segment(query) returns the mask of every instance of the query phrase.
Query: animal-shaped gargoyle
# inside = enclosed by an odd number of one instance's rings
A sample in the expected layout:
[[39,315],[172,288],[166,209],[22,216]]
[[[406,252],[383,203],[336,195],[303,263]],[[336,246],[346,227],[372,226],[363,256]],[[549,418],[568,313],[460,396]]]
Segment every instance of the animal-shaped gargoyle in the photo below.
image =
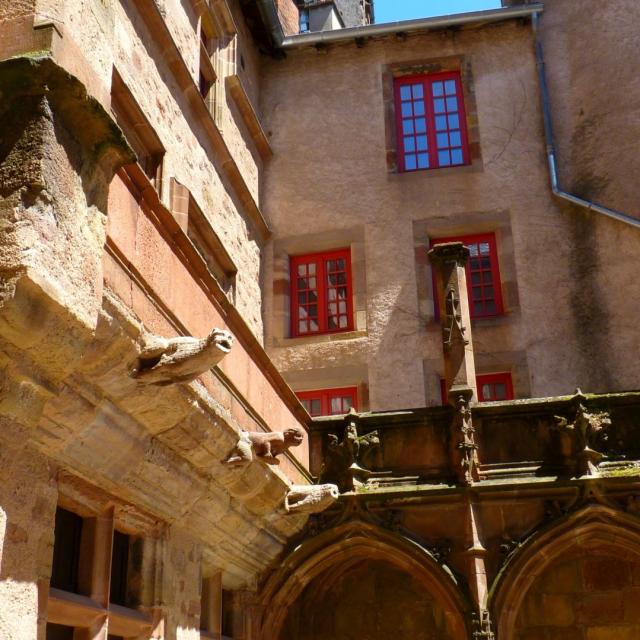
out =
[[159,385],[167,385],[179,382],[190,382],[219,363],[226,354],[230,352],[233,342],[233,336],[227,331],[215,328],[206,338],[182,337],[166,338],[153,334],[148,334],[145,338],[139,357],[134,367],[130,370],[130,375],[141,383]]
[[304,437],[303,431],[297,427],[293,427],[281,432],[251,432],[243,431],[234,449],[224,462],[233,466],[246,466],[255,459],[270,465],[279,465],[278,455],[282,454],[290,448],[302,444]]

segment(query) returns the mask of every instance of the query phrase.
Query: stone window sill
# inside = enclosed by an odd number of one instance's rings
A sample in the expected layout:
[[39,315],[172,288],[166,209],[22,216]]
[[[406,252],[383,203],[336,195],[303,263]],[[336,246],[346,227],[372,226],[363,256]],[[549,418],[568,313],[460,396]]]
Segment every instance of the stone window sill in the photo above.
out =
[[338,341],[359,339],[367,337],[368,334],[366,330],[357,330],[327,334],[319,334],[310,336],[290,338],[273,338],[272,343],[274,347],[287,347],[310,344],[327,343]]

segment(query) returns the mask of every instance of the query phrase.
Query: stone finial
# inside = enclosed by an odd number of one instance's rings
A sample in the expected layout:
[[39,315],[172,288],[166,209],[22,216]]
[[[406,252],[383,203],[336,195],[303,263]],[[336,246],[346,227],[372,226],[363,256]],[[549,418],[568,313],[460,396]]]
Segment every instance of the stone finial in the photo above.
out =
[[233,450],[224,462],[232,466],[246,466],[254,460],[258,460],[268,465],[279,465],[279,461],[276,456],[280,455],[292,447],[299,446],[304,441],[304,433],[300,428],[295,427],[279,432],[252,432],[242,431],[240,438]]
[[319,485],[292,485],[286,495],[284,504],[285,510],[288,514],[313,514],[321,512],[333,504],[339,497],[339,492],[338,487],[334,484],[321,484]]
[[601,448],[608,439],[608,433],[611,426],[611,420],[608,412],[588,412],[584,402],[586,398],[578,389],[574,398],[577,403],[574,419],[570,422],[568,418],[561,416],[554,416],[558,430],[571,439],[571,458],[570,463],[574,466],[576,477],[599,475],[598,468],[604,456],[596,447]]
[[377,431],[373,431],[362,436],[358,436],[358,419],[356,413],[349,413],[347,417],[347,422],[341,442],[336,434],[328,434],[328,445],[320,475],[321,481],[335,482],[342,491],[353,491],[357,487],[362,485],[372,473],[366,466],[380,466],[381,446],[379,435]]
[[225,355],[229,353],[233,344],[233,336],[227,331],[215,328],[206,338],[183,337],[167,338],[153,334],[145,336],[143,345],[136,364],[131,370],[130,375],[141,383],[163,386],[179,382],[190,382],[219,363]]

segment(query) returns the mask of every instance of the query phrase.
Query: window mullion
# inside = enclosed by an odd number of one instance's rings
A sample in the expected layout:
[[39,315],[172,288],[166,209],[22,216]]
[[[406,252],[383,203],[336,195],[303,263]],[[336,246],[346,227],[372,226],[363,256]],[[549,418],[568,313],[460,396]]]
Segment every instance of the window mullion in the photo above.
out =
[[435,116],[433,108],[433,101],[432,82],[426,78],[423,83],[425,99],[425,115],[427,122],[427,135],[429,150],[428,149],[429,165],[430,168],[438,168],[437,157],[435,124]]
[[328,316],[327,293],[327,271],[326,269],[327,257],[322,257],[317,260],[316,269],[318,273],[318,286],[317,290],[318,294],[318,320],[319,330],[322,334],[328,331]]

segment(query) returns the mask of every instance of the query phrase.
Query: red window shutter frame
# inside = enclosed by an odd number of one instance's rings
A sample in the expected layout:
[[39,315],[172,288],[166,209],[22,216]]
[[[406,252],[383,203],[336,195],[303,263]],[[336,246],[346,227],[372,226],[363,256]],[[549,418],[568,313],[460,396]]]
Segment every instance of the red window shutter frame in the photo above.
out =
[[[460,73],[456,71],[430,74],[416,74],[394,78],[394,104],[396,124],[396,147],[398,162],[398,169],[400,173],[463,166],[470,164],[469,142],[465,104]],[[440,166],[438,160],[434,106],[433,105],[433,82],[454,80],[456,84],[456,95],[459,107],[458,111],[463,159],[462,164]],[[406,169],[405,152],[403,141],[404,135],[402,121],[400,89],[404,85],[422,83],[425,100],[425,115],[427,122],[427,128],[429,168]]]
[[[351,264],[351,252],[349,248],[338,250],[290,257],[290,289],[291,337],[299,337],[352,331],[354,326],[353,309],[353,294]],[[297,267],[302,264],[309,264],[316,263],[318,319],[318,331],[299,332],[299,316],[297,274]],[[327,280],[327,264],[329,260],[345,259],[345,267],[347,295],[346,299],[347,317],[347,326],[342,328],[328,328],[329,317],[327,293],[328,289]]]
[[513,386],[511,373],[507,372],[503,372],[501,373],[481,374],[477,375],[476,381],[478,392],[478,400],[481,402],[491,401],[491,399],[487,399],[482,396],[482,386],[487,385],[504,384],[506,397],[503,399],[510,400],[514,398]]
[[341,415],[341,414],[331,414],[331,400],[337,398],[349,397],[351,400],[351,405],[357,412],[358,408],[357,387],[334,388],[311,391],[304,391],[296,392],[296,396],[301,400],[306,400],[310,401],[319,399],[321,406],[321,412],[318,416]]
[[[469,305],[471,318],[475,319],[496,317],[504,314],[503,298],[502,293],[502,283],[500,273],[496,241],[494,232],[474,235],[431,239],[430,246],[432,247],[436,245],[451,242],[461,242],[466,245],[487,242],[490,248],[489,258],[493,277],[494,298],[496,309],[495,313],[478,315],[474,311],[472,296],[471,267],[468,259],[465,270],[469,297]],[[432,269],[433,280],[434,300],[437,295],[437,290],[435,278],[435,271]],[[439,306],[437,298],[435,301],[435,317],[439,320]]]

